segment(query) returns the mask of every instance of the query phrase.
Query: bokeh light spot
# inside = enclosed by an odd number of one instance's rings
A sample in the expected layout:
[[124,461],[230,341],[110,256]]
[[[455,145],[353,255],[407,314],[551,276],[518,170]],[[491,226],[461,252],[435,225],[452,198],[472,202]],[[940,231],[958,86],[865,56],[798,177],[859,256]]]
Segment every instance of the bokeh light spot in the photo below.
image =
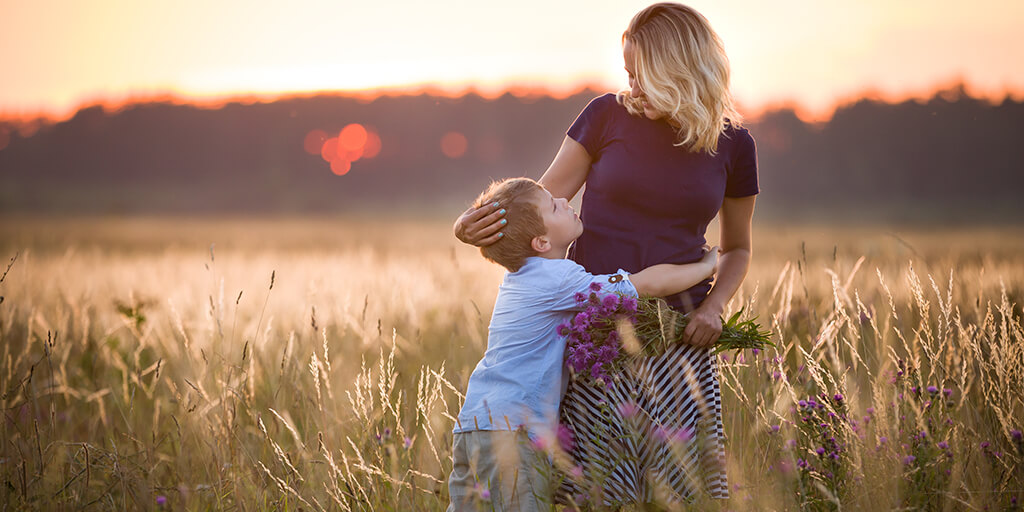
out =
[[307,133],[304,139],[303,146],[304,150],[309,154],[314,155],[320,154],[324,143],[328,139],[328,135],[325,131],[318,129],[314,129]]
[[332,137],[324,142],[320,150],[321,157],[327,162],[330,163],[338,159],[339,152],[338,149],[338,137]]
[[361,147],[357,149],[347,149],[339,146],[338,153],[340,158],[353,162],[359,160],[363,155],[363,148]]
[[381,137],[374,131],[369,131],[367,135],[367,140],[364,148],[362,157],[365,159],[371,159],[375,157],[380,153],[382,146]]
[[462,157],[465,153],[468,147],[468,142],[465,136],[458,132],[448,132],[441,138],[441,149],[444,155],[452,159],[457,159]]
[[357,123],[353,123],[346,126],[342,129],[339,135],[339,144],[342,149],[351,151],[356,150],[361,150],[367,141],[367,130],[361,125]]
[[331,171],[336,175],[341,176],[347,174],[351,169],[351,162],[343,159],[337,159],[331,162]]

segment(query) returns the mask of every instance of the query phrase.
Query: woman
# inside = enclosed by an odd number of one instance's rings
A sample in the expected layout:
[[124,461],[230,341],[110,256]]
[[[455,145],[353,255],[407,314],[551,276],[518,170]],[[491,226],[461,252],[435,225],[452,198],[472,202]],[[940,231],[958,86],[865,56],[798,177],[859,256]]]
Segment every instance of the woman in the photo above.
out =
[[[684,343],[649,361],[605,390],[571,384],[563,402],[562,419],[575,430],[577,448],[573,453],[584,469],[590,484],[569,490],[578,493],[597,487],[604,495],[598,499],[608,503],[683,499],[699,488],[717,498],[727,498],[719,386],[712,345],[721,333],[724,306],[740,287],[751,259],[751,222],[758,189],[754,141],[740,125],[729,90],[729,67],[722,43],[703,16],[688,6],[660,2],[637,13],[623,35],[623,52],[630,90],[594,98],[571,126],[562,145],[540,182],[556,197],[571,198],[586,184],[581,206],[584,232],[570,251],[570,257],[593,273],[614,273],[619,267],[632,272],[657,263],[690,263],[702,257],[707,225],[717,215],[720,221],[720,264],[713,288],[709,280],[666,300],[675,308],[688,312],[691,320],[684,333]],[[479,247],[497,241],[504,225],[500,206],[467,211],[454,223],[456,237]],[[642,436],[629,436],[626,425],[641,426]]]

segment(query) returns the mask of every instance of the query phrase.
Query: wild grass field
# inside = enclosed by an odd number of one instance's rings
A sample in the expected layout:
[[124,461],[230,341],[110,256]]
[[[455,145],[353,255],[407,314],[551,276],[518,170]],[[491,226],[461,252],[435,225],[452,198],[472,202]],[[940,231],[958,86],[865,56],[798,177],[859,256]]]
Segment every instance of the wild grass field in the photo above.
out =
[[[0,509],[444,510],[452,427],[469,374],[486,346],[487,325],[502,270],[452,239],[447,221],[376,219],[64,219],[0,218],[0,401],[4,416],[0,430]],[[729,310],[756,317],[772,334],[776,349],[724,355],[720,365],[731,499],[712,505],[698,496],[688,509],[759,510],[1015,510],[1024,498],[1024,326],[1024,229],[851,227],[756,225],[754,264]]]

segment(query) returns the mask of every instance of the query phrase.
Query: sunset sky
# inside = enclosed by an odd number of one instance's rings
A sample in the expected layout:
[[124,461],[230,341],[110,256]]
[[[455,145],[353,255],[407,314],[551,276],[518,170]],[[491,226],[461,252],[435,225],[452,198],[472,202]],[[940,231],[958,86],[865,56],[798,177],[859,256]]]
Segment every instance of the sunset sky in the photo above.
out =
[[[0,0],[0,117],[42,114],[65,117],[81,104],[174,94],[185,99],[210,100],[236,95],[276,95],[294,92],[405,89],[430,85],[455,94],[470,87],[489,95],[511,87],[542,87],[561,94],[588,84],[613,91],[625,85],[619,36],[633,14],[650,1],[620,0],[482,2],[475,0],[437,0],[430,2],[355,2],[340,0],[281,2],[178,0],[171,2],[151,0]],[[706,15],[724,40],[733,65],[733,88],[742,105],[751,112],[781,104],[795,104],[812,116],[826,115],[837,102],[848,101],[866,92],[889,99],[919,97],[963,79],[972,94],[1024,97],[1024,2],[1015,0],[872,0],[815,2],[808,0],[702,0],[689,3]]]

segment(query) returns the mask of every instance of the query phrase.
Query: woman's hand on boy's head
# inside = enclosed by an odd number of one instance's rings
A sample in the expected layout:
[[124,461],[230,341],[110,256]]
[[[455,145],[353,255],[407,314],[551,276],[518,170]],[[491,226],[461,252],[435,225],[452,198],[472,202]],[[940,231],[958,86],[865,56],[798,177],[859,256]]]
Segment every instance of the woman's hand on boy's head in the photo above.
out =
[[493,203],[477,208],[469,208],[456,220],[453,229],[455,236],[462,242],[479,247],[491,245],[503,236],[501,230],[507,222],[503,217],[507,211],[497,203]]

